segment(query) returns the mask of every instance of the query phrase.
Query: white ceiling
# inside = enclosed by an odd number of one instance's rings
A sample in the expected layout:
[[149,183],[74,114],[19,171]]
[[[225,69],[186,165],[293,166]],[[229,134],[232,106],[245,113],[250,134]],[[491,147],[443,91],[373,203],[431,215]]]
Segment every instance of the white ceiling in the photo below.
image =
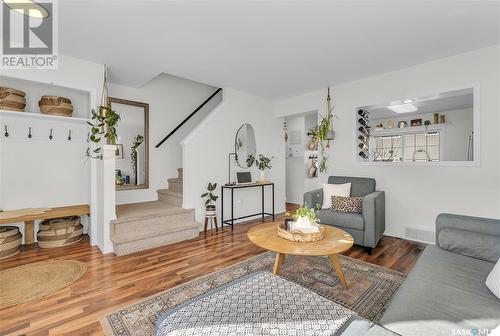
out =
[[330,85],[338,84],[483,47],[500,43],[500,1],[350,1],[315,2],[311,1],[232,1],[183,1],[66,1],[60,1],[60,52],[71,56],[109,64],[112,82],[133,86],[140,86],[162,72],[222,87],[226,86],[274,99],[303,93]]

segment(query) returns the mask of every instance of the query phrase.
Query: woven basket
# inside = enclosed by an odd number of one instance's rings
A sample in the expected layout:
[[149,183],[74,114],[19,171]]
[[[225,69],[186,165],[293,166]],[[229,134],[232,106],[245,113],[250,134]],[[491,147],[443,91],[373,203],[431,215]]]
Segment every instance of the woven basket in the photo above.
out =
[[313,242],[322,240],[325,236],[325,231],[324,227],[320,225],[320,229],[319,232],[311,233],[305,233],[298,231],[289,231],[285,229],[284,224],[279,224],[277,232],[279,237],[295,242]]
[[37,234],[38,245],[42,248],[52,248],[70,245],[80,241],[83,237],[83,227],[80,222],[80,217],[76,216],[72,216],[70,217],[65,217],[45,220],[41,222]]
[[53,96],[42,96],[39,102],[40,111],[44,114],[63,116],[72,116],[73,111],[73,107],[71,103],[71,100],[63,97]]
[[13,111],[24,112],[26,104],[25,93],[19,90],[11,88],[4,87],[0,87],[0,109],[12,110]]
[[17,227],[11,226],[0,226],[0,260],[17,254],[20,252],[22,240],[22,235]]

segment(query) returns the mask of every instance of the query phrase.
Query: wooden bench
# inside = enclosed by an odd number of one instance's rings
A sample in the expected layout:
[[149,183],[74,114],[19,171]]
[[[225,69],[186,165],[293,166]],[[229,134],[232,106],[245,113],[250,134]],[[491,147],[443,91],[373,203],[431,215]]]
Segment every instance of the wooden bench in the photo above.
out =
[[85,204],[80,205],[49,208],[30,208],[14,210],[9,210],[0,212],[0,225],[10,224],[20,222],[24,222],[25,226],[25,244],[33,244],[35,240],[34,233],[34,224],[35,220],[40,220],[71,216],[90,215],[90,210],[89,205]]

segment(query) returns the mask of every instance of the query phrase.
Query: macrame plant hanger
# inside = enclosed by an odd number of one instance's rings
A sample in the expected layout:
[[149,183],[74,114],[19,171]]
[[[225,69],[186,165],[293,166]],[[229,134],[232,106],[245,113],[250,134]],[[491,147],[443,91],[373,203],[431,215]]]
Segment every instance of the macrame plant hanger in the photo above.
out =
[[[104,64],[104,71],[103,86],[102,90],[101,101],[100,106],[105,107],[110,107],[109,100],[109,94],[107,78],[108,76],[107,70],[107,66],[108,65]],[[105,109],[100,108],[100,113],[102,113],[103,109],[105,112]]]

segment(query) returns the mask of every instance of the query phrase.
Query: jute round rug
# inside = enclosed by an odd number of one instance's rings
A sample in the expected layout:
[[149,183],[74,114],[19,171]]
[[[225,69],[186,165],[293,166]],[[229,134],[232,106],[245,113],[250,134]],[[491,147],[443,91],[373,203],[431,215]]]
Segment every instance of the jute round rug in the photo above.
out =
[[8,307],[32,300],[44,297],[54,293],[70,285],[82,277],[86,271],[86,264],[78,261],[63,260],[59,261],[38,262],[0,271],[0,309]]

